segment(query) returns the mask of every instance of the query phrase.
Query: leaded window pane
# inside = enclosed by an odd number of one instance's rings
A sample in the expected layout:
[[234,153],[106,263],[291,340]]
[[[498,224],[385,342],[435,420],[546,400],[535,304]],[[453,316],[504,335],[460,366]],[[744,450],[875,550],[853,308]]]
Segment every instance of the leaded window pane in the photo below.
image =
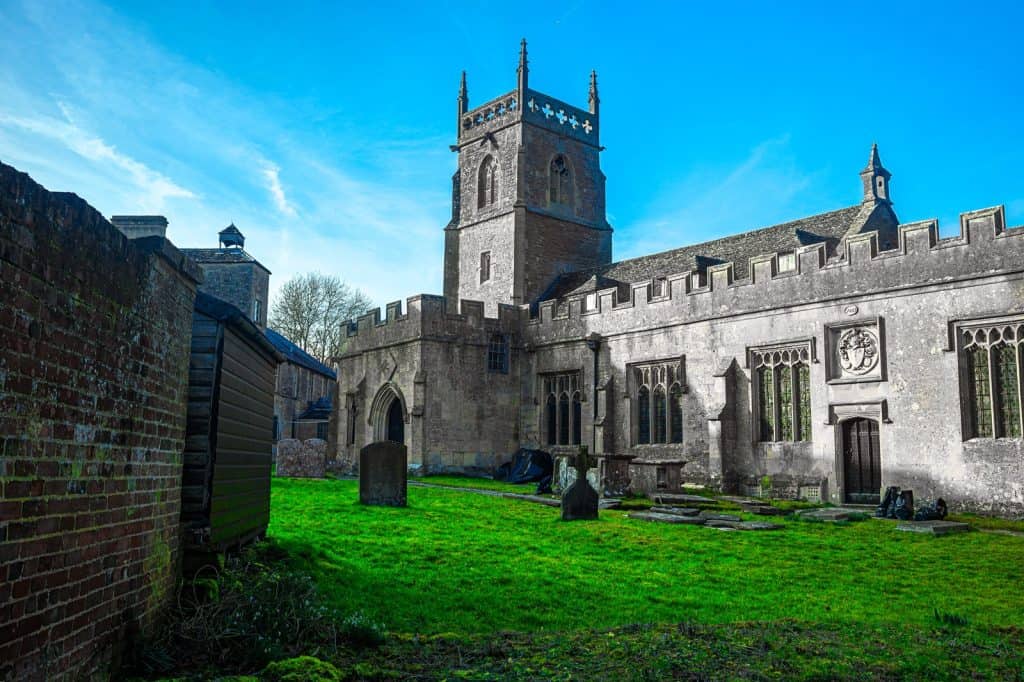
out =
[[650,395],[646,386],[642,386],[639,390],[637,403],[638,409],[638,444],[649,444],[651,441],[650,418]]
[[569,399],[567,394],[563,393],[559,398],[559,414],[558,445],[569,445],[570,410]]
[[572,403],[572,412],[571,445],[579,445],[581,442],[581,434],[582,412],[581,397],[578,392],[573,394]]
[[779,412],[780,440],[785,441],[794,441],[792,370],[790,366],[786,365],[777,368],[779,391]]
[[758,371],[759,386],[760,390],[759,403],[760,440],[770,442],[775,440],[774,430],[775,422],[774,370],[769,367],[760,367]]
[[682,390],[679,384],[677,383],[672,386],[670,393],[669,415],[670,419],[670,443],[683,443],[682,406]]
[[654,415],[653,442],[658,443],[663,443],[667,442],[666,435],[666,416],[666,398],[664,389],[660,386],[654,390]]
[[797,372],[796,376],[797,380],[797,390],[799,398],[797,418],[799,429],[797,440],[804,441],[811,441],[811,419],[809,366],[802,364],[798,364],[795,368]]
[[994,376],[999,399],[999,436],[1010,438],[1019,438],[1021,434],[1021,420],[1019,396],[1019,380],[1016,347],[1002,344],[992,349]]
[[548,395],[546,402],[546,421],[547,425],[546,432],[546,441],[548,445],[553,445],[557,444],[557,439],[556,426],[557,422],[556,409],[556,401],[554,395]]
[[988,352],[986,348],[977,346],[967,351],[968,358],[969,378],[971,393],[971,413],[973,424],[973,436],[978,437],[992,437],[992,411],[988,361]]

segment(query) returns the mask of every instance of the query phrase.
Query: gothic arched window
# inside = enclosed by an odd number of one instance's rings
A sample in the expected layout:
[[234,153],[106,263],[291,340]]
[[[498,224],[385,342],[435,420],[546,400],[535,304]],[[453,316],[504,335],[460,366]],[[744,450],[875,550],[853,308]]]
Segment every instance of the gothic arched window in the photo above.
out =
[[683,444],[683,406],[682,399],[685,384],[684,361],[680,359],[633,366],[631,370],[635,400],[635,413],[636,441],[637,445],[656,444]]
[[481,164],[478,176],[478,208],[483,208],[494,204],[496,200],[497,196],[496,164],[492,156],[487,155]]
[[570,206],[574,205],[574,184],[571,170],[563,155],[558,155],[551,162],[549,172],[549,195],[550,203]]
[[579,389],[580,372],[568,372],[566,373],[546,375],[543,378],[544,427],[547,445],[579,445],[582,439],[582,395]]
[[1024,388],[1024,326],[1020,317],[1005,322],[983,326],[971,326],[961,331],[961,361],[964,365],[964,405],[967,410],[969,431],[964,438],[1002,438],[1021,439],[1024,419],[1024,404],[1021,400]]
[[795,442],[811,440],[810,376],[809,372],[810,346],[804,343],[787,347],[767,347],[750,350],[750,355],[756,386],[757,441],[772,442],[784,441]]

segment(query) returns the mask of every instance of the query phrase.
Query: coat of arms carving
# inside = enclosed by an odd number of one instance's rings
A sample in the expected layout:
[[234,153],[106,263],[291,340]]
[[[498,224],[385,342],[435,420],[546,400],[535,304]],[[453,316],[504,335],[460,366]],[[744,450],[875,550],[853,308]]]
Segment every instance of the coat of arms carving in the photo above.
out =
[[865,328],[854,328],[843,331],[840,336],[837,348],[839,362],[842,369],[846,372],[857,375],[862,375],[872,371],[879,362],[879,348],[877,338],[873,332]]

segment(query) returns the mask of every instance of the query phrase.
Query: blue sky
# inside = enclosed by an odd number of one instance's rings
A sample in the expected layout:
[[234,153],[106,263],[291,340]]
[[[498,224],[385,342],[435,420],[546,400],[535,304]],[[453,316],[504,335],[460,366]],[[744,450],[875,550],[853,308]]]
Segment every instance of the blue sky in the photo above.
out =
[[892,192],[901,221],[940,218],[943,235],[957,232],[959,212],[1004,203],[1012,225],[1024,222],[1024,57],[1019,46],[1024,18],[1020,3],[685,3],[521,2],[467,3],[100,3],[1,1],[0,15],[0,160],[25,171],[50,189],[77,192],[104,213],[160,213],[170,220],[169,236],[180,246],[215,246],[217,231],[233,220],[247,236],[247,249],[273,271],[272,286],[308,269],[338,274],[382,303],[417,293],[441,293],[443,226],[448,221],[458,74],[467,69],[471,106],[514,88],[519,38],[529,39],[531,87],[584,107],[589,71],[597,68],[601,88],[603,161],[617,260],[855,204],[860,199],[859,173],[875,140],[893,177]]

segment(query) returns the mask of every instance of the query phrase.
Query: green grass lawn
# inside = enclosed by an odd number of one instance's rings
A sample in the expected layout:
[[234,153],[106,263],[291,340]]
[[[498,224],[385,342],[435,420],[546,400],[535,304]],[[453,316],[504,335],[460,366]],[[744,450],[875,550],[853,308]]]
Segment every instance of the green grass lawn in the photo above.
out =
[[466,488],[473,488],[503,492],[523,494],[535,494],[537,483],[515,484],[488,478],[474,478],[462,476],[430,475],[431,476],[415,477],[408,479],[411,481],[443,486]]
[[273,479],[270,537],[310,569],[328,599],[346,612],[360,610],[385,623],[393,633],[484,635],[506,630],[529,632],[567,632],[645,623],[721,624],[757,621],[817,624],[827,629],[853,627],[933,626],[936,611],[965,618],[973,627],[1024,627],[1024,538],[974,533],[939,538],[895,531],[894,523],[872,520],[846,525],[785,521],[786,530],[769,532],[723,532],[701,527],[664,525],[628,520],[621,511],[602,511],[599,522],[561,523],[557,508],[451,490],[410,487],[408,509],[360,507],[356,481],[309,481]]

